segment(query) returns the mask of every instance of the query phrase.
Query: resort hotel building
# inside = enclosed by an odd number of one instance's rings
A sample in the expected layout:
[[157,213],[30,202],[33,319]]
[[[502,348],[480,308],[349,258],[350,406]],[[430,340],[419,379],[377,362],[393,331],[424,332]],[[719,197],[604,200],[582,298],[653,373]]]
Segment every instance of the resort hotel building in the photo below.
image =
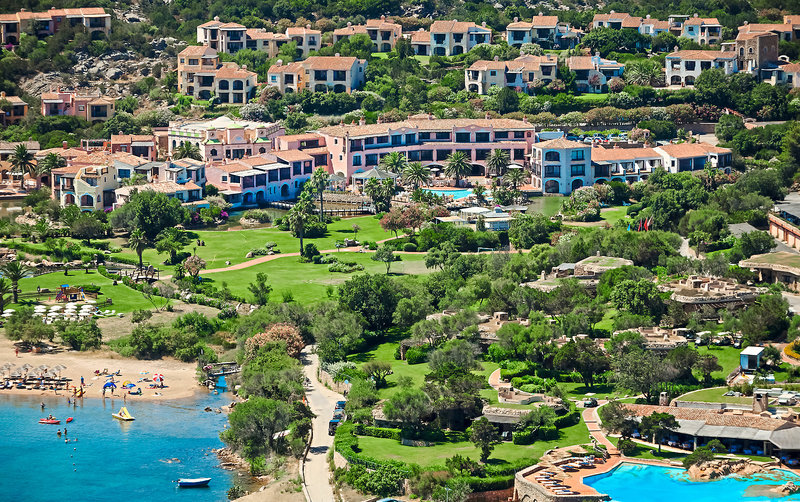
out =
[[486,176],[485,162],[492,150],[499,149],[507,152],[512,163],[524,165],[527,161],[533,141],[534,127],[525,120],[499,119],[437,119],[427,115],[416,115],[400,122],[369,124],[348,125],[344,124],[320,128],[316,133],[322,138],[330,154],[330,171],[350,179],[356,173],[367,171],[379,165],[380,159],[391,152],[404,153],[410,162],[419,162],[431,168],[444,169],[448,156],[457,151],[464,152],[472,168],[471,176]]

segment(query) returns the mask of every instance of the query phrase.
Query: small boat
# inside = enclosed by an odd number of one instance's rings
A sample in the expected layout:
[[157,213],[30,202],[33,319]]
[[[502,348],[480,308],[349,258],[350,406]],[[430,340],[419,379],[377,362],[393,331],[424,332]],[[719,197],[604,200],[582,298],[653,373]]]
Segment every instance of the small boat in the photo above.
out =
[[69,423],[73,421],[73,417],[69,417],[66,419],[66,423]]
[[40,425],[41,424],[48,424],[55,425],[60,424],[60,420],[56,419],[43,419],[45,418],[39,420]]
[[212,478],[182,478],[177,481],[178,485],[183,488],[202,487],[207,487]]
[[136,419],[133,416],[132,417],[126,408],[127,407],[122,407],[118,413],[112,415],[114,418],[125,421],[132,421]]

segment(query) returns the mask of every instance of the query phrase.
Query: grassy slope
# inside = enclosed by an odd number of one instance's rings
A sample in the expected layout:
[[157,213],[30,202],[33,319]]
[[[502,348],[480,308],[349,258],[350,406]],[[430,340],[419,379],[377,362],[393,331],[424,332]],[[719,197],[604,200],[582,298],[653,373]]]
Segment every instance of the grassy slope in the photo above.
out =
[[[247,287],[254,279],[257,273],[262,272],[267,274],[269,284],[273,287],[272,299],[280,302],[283,291],[291,291],[296,302],[309,303],[326,299],[326,289],[330,285],[335,287],[355,275],[367,272],[372,273],[385,273],[385,264],[371,260],[373,253],[334,252],[333,254],[343,261],[354,261],[365,266],[365,270],[348,274],[329,272],[328,265],[316,265],[312,263],[301,263],[297,256],[288,256],[243,269],[206,275],[204,278],[213,281],[217,287],[226,282],[233,293],[252,299]],[[424,255],[408,255],[404,254],[401,261],[392,263],[391,274],[424,274],[429,272],[424,265]]]

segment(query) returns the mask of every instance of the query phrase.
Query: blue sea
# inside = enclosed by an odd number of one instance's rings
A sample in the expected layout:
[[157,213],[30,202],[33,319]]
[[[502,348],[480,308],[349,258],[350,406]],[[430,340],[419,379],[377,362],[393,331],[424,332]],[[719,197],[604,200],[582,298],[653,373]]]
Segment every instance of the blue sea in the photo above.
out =
[[673,502],[677,501],[696,502],[729,502],[800,501],[800,493],[785,497],[774,497],[766,491],[770,486],[783,485],[790,481],[800,485],[800,477],[789,471],[774,470],[767,474],[746,477],[730,476],[713,481],[695,482],[690,480],[684,469],[637,464],[626,462],[606,473],[584,478],[584,483],[592,487],[600,493],[609,495],[612,501],[621,502]]
[[[210,450],[224,446],[218,436],[227,422],[226,415],[202,411],[207,405],[216,408],[231,402],[230,394],[204,394],[194,399],[150,402],[116,399],[82,399],[76,407],[68,406],[65,397],[33,397],[3,394],[0,390],[0,500],[34,502],[87,501],[224,501],[237,473],[220,468],[217,456]],[[173,481],[182,478],[211,477],[209,488],[179,489]],[[136,421],[122,422],[111,417],[124,404]],[[59,425],[40,425],[37,420],[51,413],[62,421]],[[65,427],[68,431],[69,444],[55,433]],[[46,406],[44,414],[39,407],[43,400]],[[70,424],[65,424],[65,418],[75,418]]]

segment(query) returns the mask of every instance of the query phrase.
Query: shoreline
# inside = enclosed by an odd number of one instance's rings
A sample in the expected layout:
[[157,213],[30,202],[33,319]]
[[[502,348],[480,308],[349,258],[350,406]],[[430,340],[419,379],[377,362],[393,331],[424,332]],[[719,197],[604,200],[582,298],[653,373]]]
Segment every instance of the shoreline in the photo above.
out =
[[[72,396],[71,387],[79,385],[83,376],[85,393],[83,397],[103,399],[102,387],[106,382],[106,375],[95,376],[94,370],[113,372],[120,371],[121,375],[113,377],[117,387],[112,395],[106,391],[106,398],[123,400],[128,402],[169,400],[195,397],[204,388],[198,381],[196,363],[185,363],[173,358],[166,358],[155,360],[140,360],[124,357],[107,349],[103,349],[84,352],[65,350],[58,352],[45,354],[28,352],[15,355],[15,348],[12,342],[4,337],[0,337],[0,367],[7,363],[12,363],[16,369],[28,363],[32,368],[29,373],[35,374],[39,366],[44,365],[51,367],[59,365],[65,366],[60,375],[70,379],[69,385],[70,391],[63,389],[56,391],[49,389],[1,389],[0,394],[30,396],[41,398],[55,397],[65,399]],[[142,391],[142,395],[132,395],[122,388],[122,384],[127,381],[136,384]],[[150,388],[153,374],[164,374],[164,388]],[[5,380],[0,376],[0,382]],[[145,382],[145,378],[151,381]]]

